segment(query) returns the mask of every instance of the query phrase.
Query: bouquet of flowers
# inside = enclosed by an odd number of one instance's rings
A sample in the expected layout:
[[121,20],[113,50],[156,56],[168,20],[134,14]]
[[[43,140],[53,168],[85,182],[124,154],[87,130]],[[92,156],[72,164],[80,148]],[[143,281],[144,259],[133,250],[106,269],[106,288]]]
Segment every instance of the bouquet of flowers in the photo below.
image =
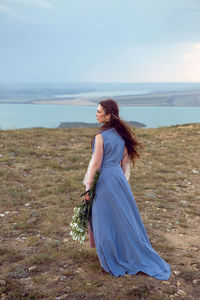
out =
[[70,234],[74,240],[78,241],[83,244],[84,243],[87,231],[88,222],[91,216],[92,210],[92,206],[93,200],[95,196],[96,187],[100,173],[99,169],[95,174],[91,188],[82,194],[81,197],[88,193],[90,197],[90,201],[82,201],[81,204],[74,208],[74,215],[72,216],[72,220],[70,224],[71,229]]

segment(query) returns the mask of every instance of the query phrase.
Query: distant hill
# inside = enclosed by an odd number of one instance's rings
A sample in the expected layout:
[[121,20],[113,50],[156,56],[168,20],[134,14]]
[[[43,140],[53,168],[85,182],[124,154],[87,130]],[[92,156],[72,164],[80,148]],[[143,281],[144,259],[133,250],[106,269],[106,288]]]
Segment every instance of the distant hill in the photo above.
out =
[[118,103],[119,105],[130,106],[200,106],[200,91],[185,91],[181,92],[174,92],[152,93],[143,95],[121,96],[116,96],[115,99]]
[[[62,128],[94,128],[99,127],[101,126],[97,123],[93,123],[77,122],[61,122],[59,126],[57,127]],[[128,121],[127,123],[132,127],[138,128],[142,128],[146,127],[146,125],[142,123],[134,121]]]

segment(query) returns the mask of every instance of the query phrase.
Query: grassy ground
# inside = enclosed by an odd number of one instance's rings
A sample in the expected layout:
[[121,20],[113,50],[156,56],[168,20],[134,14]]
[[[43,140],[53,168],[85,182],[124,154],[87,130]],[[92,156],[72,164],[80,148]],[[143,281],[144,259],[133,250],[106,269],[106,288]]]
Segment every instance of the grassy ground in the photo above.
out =
[[132,189],[144,223],[153,246],[160,255],[171,265],[172,275],[169,281],[161,281],[141,274],[116,278],[102,271],[94,249],[89,248],[88,239],[83,246],[76,243],[69,236],[69,225],[74,206],[80,202],[80,193],[85,190],[82,181],[90,156],[90,137],[95,133],[95,129],[36,129],[0,131],[0,299],[6,300],[23,299],[46,299],[50,300],[59,299],[151,299],[155,300],[180,299],[200,299],[200,235],[199,231],[200,221],[200,125],[189,125],[154,129],[137,129],[136,133],[145,145],[141,158],[132,171],[130,183]]

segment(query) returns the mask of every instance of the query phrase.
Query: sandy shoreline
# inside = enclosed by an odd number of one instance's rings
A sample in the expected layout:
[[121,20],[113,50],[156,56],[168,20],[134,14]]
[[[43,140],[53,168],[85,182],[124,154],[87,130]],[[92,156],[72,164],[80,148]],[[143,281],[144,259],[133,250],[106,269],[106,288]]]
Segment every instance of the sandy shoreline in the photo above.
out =
[[40,101],[33,101],[32,103],[36,104],[40,104],[55,105],[61,105],[78,106],[94,106],[97,104],[94,102],[92,102],[87,99],[83,98],[76,98],[72,99],[68,99],[56,100],[52,100],[44,101],[46,100]]

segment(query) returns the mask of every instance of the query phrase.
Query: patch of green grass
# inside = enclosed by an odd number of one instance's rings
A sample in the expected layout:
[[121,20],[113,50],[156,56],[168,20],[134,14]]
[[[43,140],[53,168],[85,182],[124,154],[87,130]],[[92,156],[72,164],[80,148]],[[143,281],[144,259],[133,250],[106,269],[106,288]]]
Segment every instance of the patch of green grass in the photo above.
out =
[[42,297],[42,293],[40,293],[36,290],[29,292],[24,293],[22,286],[20,282],[16,280],[7,280],[6,286],[1,288],[0,289],[0,295],[3,294],[8,295],[7,299],[10,300],[35,300],[42,299],[39,297]]
[[35,255],[34,255],[29,258],[28,261],[30,264],[37,265],[45,264],[51,262],[49,261],[53,261],[52,260],[49,254],[50,253],[40,253]]
[[148,296],[150,292],[150,288],[145,285],[143,286],[141,286],[137,288],[133,288],[128,291],[127,294],[129,296],[140,297],[138,298],[146,297]]
[[4,259],[4,261],[8,261],[8,262],[12,263],[23,260],[25,258],[24,254],[20,251],[15,249],[9,248],[1,248],[0,251],[0,255],[2,255]]

